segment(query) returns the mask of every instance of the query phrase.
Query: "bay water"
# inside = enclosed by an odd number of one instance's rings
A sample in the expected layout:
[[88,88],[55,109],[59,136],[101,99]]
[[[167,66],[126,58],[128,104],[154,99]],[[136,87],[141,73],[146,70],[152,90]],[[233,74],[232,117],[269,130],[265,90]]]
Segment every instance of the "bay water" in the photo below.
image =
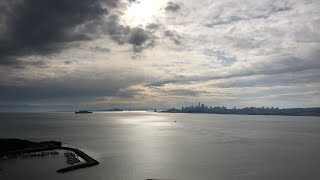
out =
[[27,179],[68,180],[72,179],[83,180],[135,180],[158,179],[193,180],[269,180],[300,179],[316,180],[320,179],[320,117],[234,115],[166,113],[142,112],[95,112],[91,114],[75,114],[71,112],[57,113],[0,113],[0,138],[17,138],[35,141],[47,141],[51,140],[62,141],[63,145],[78,148],[99,161],[99,165],[62,174],[54,172],[65,165],[63,158],[50,157],[42,159],[22,159],[0,160],[0,180]]

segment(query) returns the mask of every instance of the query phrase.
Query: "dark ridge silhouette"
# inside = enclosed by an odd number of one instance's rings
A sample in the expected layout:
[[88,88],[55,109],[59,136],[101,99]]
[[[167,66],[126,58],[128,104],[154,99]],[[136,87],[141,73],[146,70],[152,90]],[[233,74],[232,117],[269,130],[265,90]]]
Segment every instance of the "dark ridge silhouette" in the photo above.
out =
[[237,109],[236,107],[229,109],[223,106],[221,107],[218,106],[214,107],[209,107],[199,103],[198,105],[194,106],[189,106],[183,107],[183,105],[181,109],[172,108],[161,112],[176,113],[202,113],[223,114],[234,114],[255,115],[277,115],[298,116],[320,116],[320,107],[308,108],[281,108],[283,109],[278,108],[270,107],[272,108],[266,107],[260,107],[262,108],[254,107],[249,107]]

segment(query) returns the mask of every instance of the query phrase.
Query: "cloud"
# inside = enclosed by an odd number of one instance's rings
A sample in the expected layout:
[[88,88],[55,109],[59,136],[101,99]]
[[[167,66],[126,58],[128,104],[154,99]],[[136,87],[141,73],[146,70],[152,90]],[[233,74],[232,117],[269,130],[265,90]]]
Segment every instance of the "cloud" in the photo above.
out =
[[112,51],[108,48],[105,48],[97,46],[93,47],[90,47],[90,50],[102,53],[108,53]]
[[[50,77],[43,77],[39,79],[29,79],[21,76],[20,80],[16,77],[17,84],[12,79],[10,84],[1,83],[0,87],[1,91],[0,98],[3,102],[21,102],[54,101],[59,100],[64,102],[76,99],[85,99],[93,101],[101,97],[118,97],[129,98],[133,96],[136,92],[127,88],[138,83],[144,82],[144,77],[142,73],[131,71],[121,71],[118,69],[110,69],[108,70],[105,69],[98,71],[95,76],[91,72],[83,71],[79,69],[77,74],[65,75],[60,78]],[[123,76],[127,74],[131,74],[124,79]],[[106,71],[108,72],[101,72]]]
[[131,29],[128,39],[128,43],[132,44],[134,46],[134,50],[135,52],[139,52],[142,50],[144,43],[145,45],[147,41],[150,40],[146,46],[152,46],[154,42],[151,38],[152,36],[150,32],[141,28],[137,27],[139,28],[135,28]]
[[165,9],[166,11],[175,12],[179,10],[181,8],[180,5],[174,2],[168,2],[166,8]]
[[25,68],[27,66],[32,66],[41,68],[46,67],[47,67],[47,63],[43,60],[34,60],[30,61],[22,60],[18,58],[14,57],[3,57],[1,61],[0,62],[0,66],[8,66],[16,68]]
[[316,71],[318,70],[307,70],[302,73],[292,73],[282,74],[260,75],[255,75],[248,77],[249,76],[240,77],[225,79],[221,81],[214,83],[213,87],[224,88],[239,88],[245,87],[249,88],[264,87],[270,88],[275,87],[290,87],[290,88],[294,87],[307,85],[314,84],[320,84],[320,74]]
[[178,46],[181,42],[180,43],[181,36],[177,32],[167,29],[163,24],[159,23],[153,23],[147,24],[145,28],[139,27],[132,27],[119,24],[119,17],[114,15],[113,15],[105,22],[106,26],[102,26],[102,32],[106,32],[111,38],[112,40],[116,41],[119,45],[127,44],[131,44],[133,48],[133,53],[139,53],[145,49],[153,47],[156,45],[158,39],[163,37],[167,37],[171,40]]
[[[257,60],[250,62],[243,63],[239,62],[235,63],[231,66],[224,67],[217,70],[213,74],[209,74],[186,76],[176,76],[171,79],[162,80],[154,83],[150,84],[150,86],[156,86],[160,87],[169,84],[185,84],[210,81],[225,79],[229,79],[241,77],[248,77],[260,75],[264,75],[268,76],[273,75],[284,75],[290,73],[298,73],[310,70],[316,70],[320,68],[320,61],[318,60],[320,56],[320,50],[308,50],[307,53],[305,52],[302,54],[308,54],[304,57],[294,57],[296,56],[286,54],[282,55],[277,55],[266,57],[262,59]],[[215,56],[217,54],[212,54]]]
[[[22,0],[0,1],[0,87],[3,93],[0,97],[3,104],[20,102],[24,104],[61,101],[61,104],[71,104],[76,101],[81,102],[120,104],[131,104],[143,107],[147,104],[168,105],[185,105],[198,100],[215,105],[265,105],[300,106],[300,101],[307,105],[319,105],[319,98],[315,101],[317,94],[307,92],[316,92],[319,88],[320,51],[319,14],[317,10],[320,6],[318,1],[301,0],[277,1],[263,0],[259,1],[243,0],[205,0],[200,3],[196,0],[163,2],[156,13],[148,20],[148,24],[136,26],[127,23],[126,8],[137,1],[86,0],[74,3],[75,9],[69,4],[70,0],[53,2],[44,0],[50,7],[40,1]],[[301,96],[296,98],[289,98],[285,94]],[[143,6],[143,1],[135,5]],[[60,2],[61,6],[53,5]],[[43,15],[33,17],[33,14]],[[47,37],[42,34],[51,35]]]
[[205,91],[193,90],[179,89],[176,89],[172,90],[168,90],[162,93],[165,93],[171,95],[186,96],[197,96],[203,93],[207,93]]
[[[115,8],[118,2],[115,0],[108,0],[104,1],[96,0],[83,0],[75,3],[73,0],[56,0],[54,1],[48,0],[37,1],[31,0],[20,1],[16,0],[13,1],[2,1],[0,6],[5,6],[6,11],[1,11],[0,16],[4,17],[5,21],[2,25],[5,29],[1,36],[0,58],[5,59],[9,57],[13,58],[30,54],[49,54],[60,50],[65,47],[64,43],[78,41],[89,40],[91,36],[83,32],[77,31],[77,26],[93,21],[97,21],[104,15],[108,13],[108,8]],[[15,60],[10,63],[15,63]],[[5,64],[2,61],[1,64]]]
[[165,30],[167,31],[164,31],[164,36],[170,38],[170,40],[171,40],[177,45],[181,44],[181,40],[180,42],[181,37],[177,32],[169,30]]
[[149,23],[146,27],[146,28],[151,30],[155,30],[159,29],[162,25],[163,24],[152,23],[150,25]]
[[237,61],[236,57],[229,55],[228,55],[224,52],[220,51],[216,51],[211,49],[204,49],[203,52],[204,54],[210,58],[210,59],[215,58],[215,62],[216,61],[224,66],[230,66],[235,62]]
[[[21,61],[19,57],[24,57],[32,55],[40,55],[44,56],[55,53],[60,53],[71,46],[73,42],[90,41],[99,38],[103,38],[103,34],[108,36],[115,41],[120,45],[127,44],[132,44],[134,53],[143,51],[143,49],[154,46],[155,38],[149,30],[138,27],[131,27],[121,24],[118,17],[120,13],[115,10],[121,11],[126,8],[123,3],[117,0],[82,0],[76,3],[72,0],[55,0],[57,1],[46,0],[41,1],[27,0],[23,1],[15,0],[13,1],[2,1],[0,4],[0,16],[2,17],[0,20],[0,65],[16,67],[21,67],[34,64]],[[95,48],[98,51],[103,49]]]
[[[222,25],[226,25],[234,23],[237,23],[241,21],[246,21],[262,19],[266,19],[270,17],[279,13],[284,13],[288,11],[291,11],[292,9],[288,3],[280,4],[282,5],[269,4],[265,4],[264,2],[253,5],[250,3],[246,2],[245,1],[243,6],[248,6],[248,7],[241,9],[237,8],[233,8],[227,1],[225,8],[222,9],[224,10],[219,10],[217,14],[212,18],[209,21],[205,26],[210,27]],[[252,5],[254,9],[248,10]]]

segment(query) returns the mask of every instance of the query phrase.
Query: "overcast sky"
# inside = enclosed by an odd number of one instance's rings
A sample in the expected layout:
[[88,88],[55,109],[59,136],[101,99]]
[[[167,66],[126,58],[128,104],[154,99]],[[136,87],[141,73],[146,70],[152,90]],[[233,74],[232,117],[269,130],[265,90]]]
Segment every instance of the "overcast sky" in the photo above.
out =
[[249,106],[286,107],[320,107],[320,1],[316,0],[179,0],[175,1],[147,0],[0,0],[0,110],[32,110],[93,108],[134,107],[167,108],[195,104],[199,101],[209,106],[245,107]]

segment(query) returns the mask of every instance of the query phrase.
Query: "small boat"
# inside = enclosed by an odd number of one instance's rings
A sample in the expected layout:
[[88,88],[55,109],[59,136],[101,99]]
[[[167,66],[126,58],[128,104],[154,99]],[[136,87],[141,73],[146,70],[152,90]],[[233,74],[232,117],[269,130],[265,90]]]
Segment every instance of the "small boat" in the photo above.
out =
[[91,111],[83,110],[79,110],[81,111],[76,111],[75,114],[89,113],[93,113]]

